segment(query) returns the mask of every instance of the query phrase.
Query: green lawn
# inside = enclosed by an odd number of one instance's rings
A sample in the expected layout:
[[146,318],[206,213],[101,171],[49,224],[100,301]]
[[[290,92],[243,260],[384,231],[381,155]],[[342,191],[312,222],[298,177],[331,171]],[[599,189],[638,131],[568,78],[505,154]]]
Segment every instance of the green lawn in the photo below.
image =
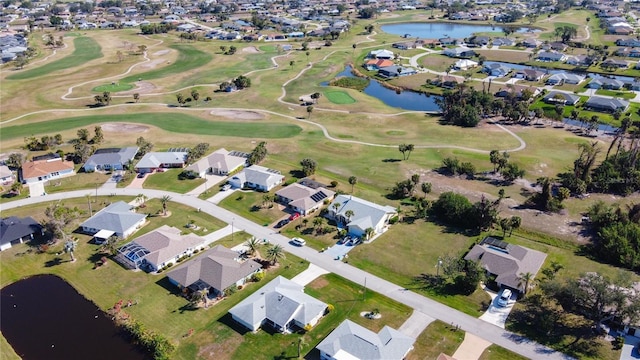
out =
[[209,63],[214,57],[210,54],[202,51],[190,45],[176,44],[169,47],[178,51],[179,55],[175,62],[165,67],[142,73],[128,76],[120,80],[121,83],[133,83],[141,79],[147,81],[147,80],[160,79],[169,76],[169,75],[181,73],[201,67]]
[[[93,173],[83,173],[77,173],[76,175],[55,180],[48,181],[45,186],[45,191],[48,193],[64,192],[83,189],[95,190],[96,186],[101,186],[112,176],[97,172]],[[27,193],[28,191],[28,186],[24,186]],[[91,191],[86,192],[91,194]]]
[[235,122],[207,120],[186,114],[178,113],[137,113],[135,114],[101,115],[93,115],[59,119],[54,121],[48,121],[19,125],[3,127],[0,137],[0,141],[34,135],[72,129],[99,123],[110,122],[124,122],[149,124],[174,133],[226,136],[255,138],[257,134],[261,138],[284,138],[293,137],[303,130],[297,125],[281,123],[253,122]]
[[[162,213],[162,206],[159,199],[153,199],[146,202],[145,207],[137,210],[141,213],[147,213],[151,216],[148,219],[148,224],[134,234],[139,236],[149,232],[165,224],[171,226],[181,229],[183,233],[192,232],[200,236],[207,235],[228,225],[226,223],[203,212],[198,212],[197,210],[187,206],[169,201],[167,208],[170,213],[169,217],[155,216]],[[191,230],[185,226],[193,220],[195,225],[199,227],[197,230]]]
[[457,331],[449,325],[441,321],[437,320],[427,326],[427,327],[418,337],[414,345],[414,349],[407,355],[407,360],[436,359],[440,353],[452,356],[464,339],[465,333],[460,330]]
[[205,179],[200,178],[194,179],[188,179],[182,180],[178,179],[178,175],[185,169],[169,169],[164,172],[157,172],[152,174],[148,174],[144,182],[143,187],[149,189],[157,189],[180,193],[186,193],[194,189],[205,182]]
[[114,92],[125,91],[129,90],[133,88],[133,85],[129,83],[115,83],[113,84],[105,84],[97,86],[92,89],[93,92],[96,92],[101,93],[106,91],[109,92]]
[[337,104],[351,104],[356,102],[356,100],[352,98],[349,94],[343,91],[325,91],[324,94],[327,99],[331,102]]
[[262,208],[264,193],[252,191],[236,191],[235,193],[221,201],[219,205],[258,224],[262,224],[267,226],[285,215],[284,211],[279,210],[277,204],[270,208]]
[[525,360],[529,358],[527,358],[499,346],[492,344],[484,351],[478,360]]
[[83,36],[74,38],[74,45],[75,49],[73,53],[63,58],[46,64],[42,66],[30,69],[14,74],[7,76],[7,80],[19,80],[30,79],[45,76],[57,71],[76,67],[84,64],[89,61],[103,57],[100,45],[92,38]]
[[618,91],[614,90],[598,89],[597,91],[596,89],[596,94],[601,95],[611,96],[613,97],[627,99],[632,99],[636,96],[635,92],[629,91]]

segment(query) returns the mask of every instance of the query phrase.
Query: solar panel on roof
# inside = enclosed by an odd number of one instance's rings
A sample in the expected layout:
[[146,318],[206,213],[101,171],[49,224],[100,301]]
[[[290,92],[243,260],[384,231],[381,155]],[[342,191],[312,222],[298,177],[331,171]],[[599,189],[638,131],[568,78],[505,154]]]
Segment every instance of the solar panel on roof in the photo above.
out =
[[311,199],[316,202],[319,202],[328,197],[327,196],[324,192],[321,191],[316,193],[311,196]]
[[485,244],[501,249],[507,249],[509,245],[508,243],[491,237],[488,237],[483,240],[483,244]]

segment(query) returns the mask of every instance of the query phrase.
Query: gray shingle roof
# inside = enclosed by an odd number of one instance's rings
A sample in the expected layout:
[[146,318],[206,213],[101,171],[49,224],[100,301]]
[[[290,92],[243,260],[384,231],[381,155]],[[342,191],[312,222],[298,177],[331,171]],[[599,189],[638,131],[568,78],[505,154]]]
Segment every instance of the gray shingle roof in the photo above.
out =
[[144,257],[146,261],[150,263],[157,269],[160,265],[174,258],[178,255],[183,253],[189,249],[194,249],[204,245],[204,239],[194,234],[181,235],[181,230],[164,224],[163,226],[153,231],[136,238],[133,242],[149,251],[149,253]]
[[128,161],[133,159],[138,151],[138,147],[124,147],[126,148],[114,149],[98,149],[85,163],[84,167],[93,167],[105,165],[111,165],[120,164],[125,165]]
[[383,360],[390,359],[403,359],[408,352],[412,349],[415,339],[409,337],[392,328],[386,326],[377,334],[349,320],[345,320],[324,339],[316,348],[330,356],[343,359]]
[[338,195],[329,207],[330,211],[334,211],[333,204],[338,203],[342,206],[338,207],[337,215],[346,218],[345,213],[349,210],[353,211],[354,215],[350,219],[348,226],[356,226],[363,230],[369,227],[375,227],[383,219],[390,214],[396,214],[396,209],[390,206],[379,205],[359,198],[347,195]]
[[151,152],[144,155],[142,159],[136,164],[136,169],[141,168],[156,168],[163,164],[173,164],[182,163],[186,160],[187,154],[186,152]]
[[146,217],[146,214],[139,214],[131,211],[132,206],[121,200],[106,207],[81,224],[82,227],[105,230],[110,230],[120,234],[124,233],[133,226]]
[[35,233],[40,233],[42,230],[42,226],[37,221],[30,217],[21,218],[13,216],[11,217],[3,218],[0,223],[0,245],[4,245],[16,240]]

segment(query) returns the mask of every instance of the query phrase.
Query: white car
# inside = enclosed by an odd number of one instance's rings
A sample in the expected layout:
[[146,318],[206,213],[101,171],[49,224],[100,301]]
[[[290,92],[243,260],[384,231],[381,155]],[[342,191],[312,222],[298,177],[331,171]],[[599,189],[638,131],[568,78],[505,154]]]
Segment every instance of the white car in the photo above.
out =
[[497,304],[502,307],[506,307],[508,304],[510,300],[512,293],[510,289],[504,289],[498,299]]
[[230,189],[231,189],[231,184],[226,184],[224,185],[223,185],[221,189],[223,190],[221,191],[226,191]]
[[292,244],[298,246],[304,246],[306,245],[306,241],[304,239],[298,238],[293,238],[291,241]]

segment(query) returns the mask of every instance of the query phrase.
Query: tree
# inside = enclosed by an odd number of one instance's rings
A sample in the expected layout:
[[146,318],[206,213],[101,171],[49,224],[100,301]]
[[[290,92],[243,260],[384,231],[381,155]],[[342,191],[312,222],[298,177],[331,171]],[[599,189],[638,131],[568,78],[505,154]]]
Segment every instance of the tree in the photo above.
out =
[[267,249],[267,260],[270,261],[271,265],[275,265],[276,264],[281,260],[286,258],[283,247],[281,245],[275,244]]
[[63,249],[65,253],[69,253],[72,262],[75,262],[74,251],[76,250],[78,242],[77,240],[70,239],[65,242],[64,247]]
[[101,125],[100,127],[99,125],[94,127],[94,134],[95,134],[91,141],[91,143],[96,144],[100,144],[103,142],[104,138],[104,134]]
[[176,100],[178,103],[181,108],[185,103],[185,99],[183,94],[181,93],[177,93],[176,96]]
[[523,294],[526,295],[528,291],[531,287],[533,283],[534,279],[534,275],[530,272],[525,272],[527,273],[520,273],[517,278],[518,282],[518,286],[522,289],[523,289]]
[[335,203],[334,202],[332,206],[335,214],[339,213],[338,212],[339,207],[340,209],[341,203],[337,202],[336,202]]
[[90,133],[89,132],[86,128],[82,128],[77,131],[77,136],[79,141],[85,143],[86,143],[89,141],[89,137]]
[[191,96],[196,103],[196,107],[200,96],[200,95],[197,89],[192,89],[191,92]]
[[304,175],[304,176],[308,176],[314,174],[316,170],[317,166],[317,162],[314,160],[310,158],[304,158],[300,163],[302,166],[302,171]]
[[24,160],[24,155],[20,153],[11,153],[6,161],[7,166],[15,170],[21,168]]
[[438,199],[434,203],[432,207],[432,212],[442,220],[453,225],[464,226],[469,222],[467,217],[472,206],[468,199],[462,195],[451,192],[445,192],[440,195]]
[[137,203],[138,203],[140,207],[144,207],[146,206],[145,203],[148,198],[145,194],[138,194],[136,198],[135,199]]
[[351,218],[355,215],[354,211],[352,210],[346,210],[344,214],[347,220],[347,223],[349,223]]
[[163,216],[166,216],[167,214],[168,203],[171,199],[172,198],[168,195],[163,195],[160,200],[162,205],[163,212]]
[[139,93],[135,93],[133,94],[133,98],[136,104],[137,103],[138,103],[140,99],[140,95]]
[[403,143],[398,146],[398,150],[403,154],[403,160],[406,160],[407,158],[407,157],[406,153],[409,152],[409,145]]
[[494,165],[494,169],[493,172],[495,173],[497,170],[497,165],[500,158],[500,152],[497,150],[491,150],[490,153],[490,163]]
[[266,144],[267,143],[263,141],[258,144],[252,151],[249,156],[248,160],[249,164],[254,165],[259,163],[265,159],[267,154]]
[[261,244],[257,238],[256,237],[252,237],[246,241],[245,244],[248,250],[248,252],[251,256],[255,257],[258,253],[259,247],[260,249]]
[[106,254],[113,255],[111,256],[117,255],[118,251],[118,244],[124,240],[120,237],[116,235],[112,235],[104,242],[100,249],[101,252]]
[[354,188],[358,181],[357,177],[353,176],[350,176],[348,180],[348,181],[351,186],[351,194],[353,194]]
[[240,76],[233,80],[234,85],[239,89],[241,90],[242,89],[249,88],[251,85],[251,80],[247,77],[243,75],[240,75]]
[[432,184],[429,182],[423,182],[421,185],[421,190],[424,192],[425,196],[424,195],[425,199],[428,193],[429,194],[432,190]]
[[511,230],[511,224],[510,219],[506,218],[501,218],[499,222],[500,228],[502,229],[503,233],[503,238],[506,237],[506,233]]
[[372,227],[369,227],[365,229],[365,236],[366,240],[370,240],[373,235],[374,235],[375,231]]
[[514,229],[516,230],[520,228],[522,221],[522,219],[518,216],[512,216],[510,219],[510,231],[509,236],[511,236]]
[[141,157],[143,156],[150,151],[151,151],[154,145],[150,142],[149,142],[143,137],[138,137],[136,141],[136,145],[137,145],[139,149],[137,155],[136,153],[136,157]]
[[316,92],[310,95],[311,99],[313,99],[314,103],[317,104],[318,102],[318,100],[321,96],[322,95],[318,92]]
[[10,190],[12,190],[10,191],[17,195],[20,195],[23,188],[23,186],[22,182],[18,181],[14,181],[13,185],[12,183]]
[[524,177],[525,173],[525,170],[519,167],[517,164],[509,163],[503,170],[502,168],[501,174],[505,182],[509,183],[513,183],[516,179]]
[[104,103],[108,106],[112,100],[112,98],[109,91],[104,91],[102,95],[102,102]]
[[29,61],[29,60],[25,55],[21,54],[20,53],[14,60],[14,65],[19,69],[23,69],[25,65],[27,65]]

